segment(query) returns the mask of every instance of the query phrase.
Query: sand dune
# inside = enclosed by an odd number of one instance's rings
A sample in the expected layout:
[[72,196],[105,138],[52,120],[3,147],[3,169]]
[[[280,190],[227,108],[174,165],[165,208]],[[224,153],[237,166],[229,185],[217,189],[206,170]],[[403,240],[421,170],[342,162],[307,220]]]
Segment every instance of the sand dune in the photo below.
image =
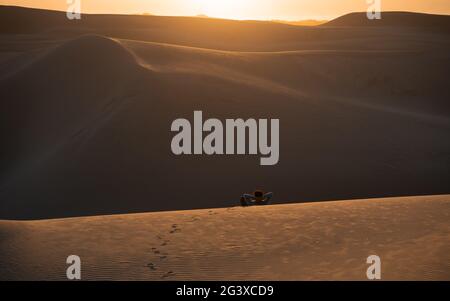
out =
[[[74,253],[82,258],[82,277],[86,280],[255,280],[366,279],[366,257],[375,254],[382,258],[382,279],[450,280],[450,236],[449,213],[450,154],[450,115],[448,77],[450,66],[449,16],[402,13],[385,13],[382,20],[368,24],[361,13],[347,15],[320,26],[306,27],[269,22],[237,21],[206,18],[111,15],[83,15],[82,21],[68,21],[63,12],[0,6],[0,252],[0,280],[65,280],[66,257]],[[259,156],[174,156],[170,150],[172,120],[179,118],[193,119],[193,110],[202,110],[205,118],[280,118],[280,163],[274,166],[259,166]],[[236,208],[240,194],[257,188],[274,191],[274,206]],[[425,196],[359,200],[355,199],[403,195]],[[342,199],[347,201],[317,202]]]
[[[15,154],[16,160],[7,159],[7,164],[16,166],[29,164],[28,160],[50,153],[59,145],[69,138],[68,135],[76,134],[85,123],[117,105],[123,93],[128,93],[126,87],[138,70],[138,66],[133,55],[112,40],[98,36],[86,36],[54,47],[39,54],[25,65],[14,68],[14,72],[7,74],[1,83],[4,109],[1,114],[4,121],[3,136],[12,134],[20,144],[8,144],[4,150],[5,154]],[[32,144],[22,144],[24,140]],[[18,129],[17,123],[21,125]]]
[[450,195],[411,197],[281,205],[245,208],[237,207],[184,211],[105,216],[35,221],[0,221],[0,280],[26,279],[31,280],[65,280],[66,257],[73,254],[80,256],[82,267],[82,279],[87,280],[347,280],[366,280],[366,258],[370,255],[378,255],[381,259],[383,280],[450,280],[449,262],[450,258]]
[[406,12],[382,12],[382,18],[373,22],[367,18],[366,13],[351,13],[337,18],[323,25],[326,26],[375,26],[404,27],[412,27],[417,29],[430,30],[436,32],[441,32],[450,33],[450,22],[447,15],[437,15],[420,13]]
[[[430,34],[448,34],[449,17],[432,15],[389,12],[383,12],[383,22],[372,22],[373,26],[362,26],[367,23],[365,13],[358,13],[347,15],[320,26],[307,27],[284,24],[274,22],[252,21],[242,21],[195,17],[181,17],[114,15],[98,15],[84,14],[81,20],[73,22],[67,20],[65,12],[48,11],[44,10],[5,6],[0,6],[0,33],[9,34],[30,34],[58,39],[73,38],[83,34],[96,34],[117,38],[166,43],[204,48],[237,51],[279,51],[309,49],[368,49],[399,48],[399,37],[403,46],[421,44],[421,39],[415,39],[407,36],[411,34],[418,37],[426,37]],[[407,26],[416,20],[418,26]],[[384,20],[393,20],[386,25]]]
[[[444,95],[446,65],[439,64],[440,54],[436,54],[438,58],[435,63],[420,51],[414,49],[394,50],[308,50],[265,52],[236,52],[213,50],[175,45],[129,40],[117,40],[124,46],[136,55],[142,65],[156,71],[202,74],[248,84],[279,93],[291,94],[292,96],[319,97],[329,96],[327,100],[337,99],[341,96],[361,97],[361,102],[376,100],[377,104],[406,109],[416,106],[416,112],[434,111],[435,114],[442,113],[448,108]],[[427,80],[423,81],[424,73],[415,73],[411,68],[417,68],[426,73]],[[432,102],[420,100],[419,97],[434,97]],[[336,75],[345,73],[345,77],[337,79]],[[352,65],[353,69],[348,69],[348,64]],[[397,96],[399,100],[392,100]]]
[[[199,18],[180,18],[145,16],[103,16],[89,15],[80,23],[67,22],[64,13],[6,7],[0,7],[0,13],[8,16],[14,24],[26,16],[28,21],[13,34],[5,26],[0,41],[0,98],[2,102],[0,138],[2,142],[0,161],[0,219],[28,219],[230,206],[235,205],[240,194],[258,187],[273,191],[278,202],[448,193],[450,173],[450,144],[448,136],[450,130],[448,77],[450,41],[446,33],[400,27],[386,29],[382,26],[373,28],[328,26],[307,28],[262,22],[244,22]],[[205,111],[205,118],[279,118],[281,122],[280,164],[269,168],[260,167],[257,157],[175,157],[170,151],[170,123],[177,118],[192,118],[193,110]]]

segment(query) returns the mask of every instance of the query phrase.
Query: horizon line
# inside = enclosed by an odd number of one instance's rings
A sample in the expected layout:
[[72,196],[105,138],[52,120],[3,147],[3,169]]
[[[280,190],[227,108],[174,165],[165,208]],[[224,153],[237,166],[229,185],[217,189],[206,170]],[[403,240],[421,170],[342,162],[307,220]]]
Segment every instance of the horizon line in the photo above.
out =
[[[264,19],[250,19],[231,18],[215,17],[206,15],[200,13],[196,15],[166,15],[154,14],[150,12],[122,13],[113,13],[103,12],[99,13],[95,12],[81,12],[82,15],[92,15],[115,16],[127,16],[166,17],[195,18],[214,19],[219,20],[242,21],[272,22],[296,22],[309,21],[326,22],[331,21],[350,14],[367,13],[364,11],[350,11],[350,12],[343,14],[333,18],[311,17],[306,18],[302,19],[284,19],[280,18]],[[13,5],[6,5],[0,4],[0,7],[6,7],[46,11],[53,12],[66,13],[66,10],[61,10],[49,8],[36,7]],[[395,10],[391,10],[383,11],[382,9],[381,13],[405,13],[418,14],[440,16],[446,16],[450,17],[450,14],[442,14],[414,11]]]

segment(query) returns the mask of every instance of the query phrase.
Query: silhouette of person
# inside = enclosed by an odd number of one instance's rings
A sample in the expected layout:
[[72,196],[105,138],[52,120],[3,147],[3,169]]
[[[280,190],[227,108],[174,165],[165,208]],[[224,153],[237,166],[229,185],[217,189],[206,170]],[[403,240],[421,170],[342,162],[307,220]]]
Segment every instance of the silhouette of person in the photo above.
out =
[[269,204],[272,197],[273,197],[273,193],[271,192],[264,193],[263,191],[259,190],[255,190],[253,194],[243,194],[240,199],[240,202],[242,206],[263,205],[267,205]]

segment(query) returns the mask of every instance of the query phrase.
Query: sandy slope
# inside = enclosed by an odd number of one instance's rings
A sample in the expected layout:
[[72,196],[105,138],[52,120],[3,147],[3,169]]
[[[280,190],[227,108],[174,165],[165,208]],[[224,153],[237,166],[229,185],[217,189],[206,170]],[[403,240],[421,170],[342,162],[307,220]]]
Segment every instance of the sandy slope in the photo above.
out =
[[101,279],[106,280],[159,280],[266,279],[301,280],[320,279],[365,279],[367,256],[375,254],[382,258],[382,279],[450,280],[450,195],[410,197],[280,205],[248,208],[236,207],[213,209],[106,216],[35,221],[0,221],[0,279],[65,279],[66,257],[72,254],[80,255],[82,261],[82,279],[87,280]]

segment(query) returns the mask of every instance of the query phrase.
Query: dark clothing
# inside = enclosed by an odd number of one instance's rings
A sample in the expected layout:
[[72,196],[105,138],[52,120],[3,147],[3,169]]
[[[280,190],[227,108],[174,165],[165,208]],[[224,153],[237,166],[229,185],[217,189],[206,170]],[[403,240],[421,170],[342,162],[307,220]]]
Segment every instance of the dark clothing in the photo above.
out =
[[240,201],[242,206],[262,205],[267,205],[270,203],[270,199],[273,197],[273,193],[271,192],[267,192],[269,193],[265,193],[263,196],[259,197],[254,196],[256,195],[248,194],[243,194]]

